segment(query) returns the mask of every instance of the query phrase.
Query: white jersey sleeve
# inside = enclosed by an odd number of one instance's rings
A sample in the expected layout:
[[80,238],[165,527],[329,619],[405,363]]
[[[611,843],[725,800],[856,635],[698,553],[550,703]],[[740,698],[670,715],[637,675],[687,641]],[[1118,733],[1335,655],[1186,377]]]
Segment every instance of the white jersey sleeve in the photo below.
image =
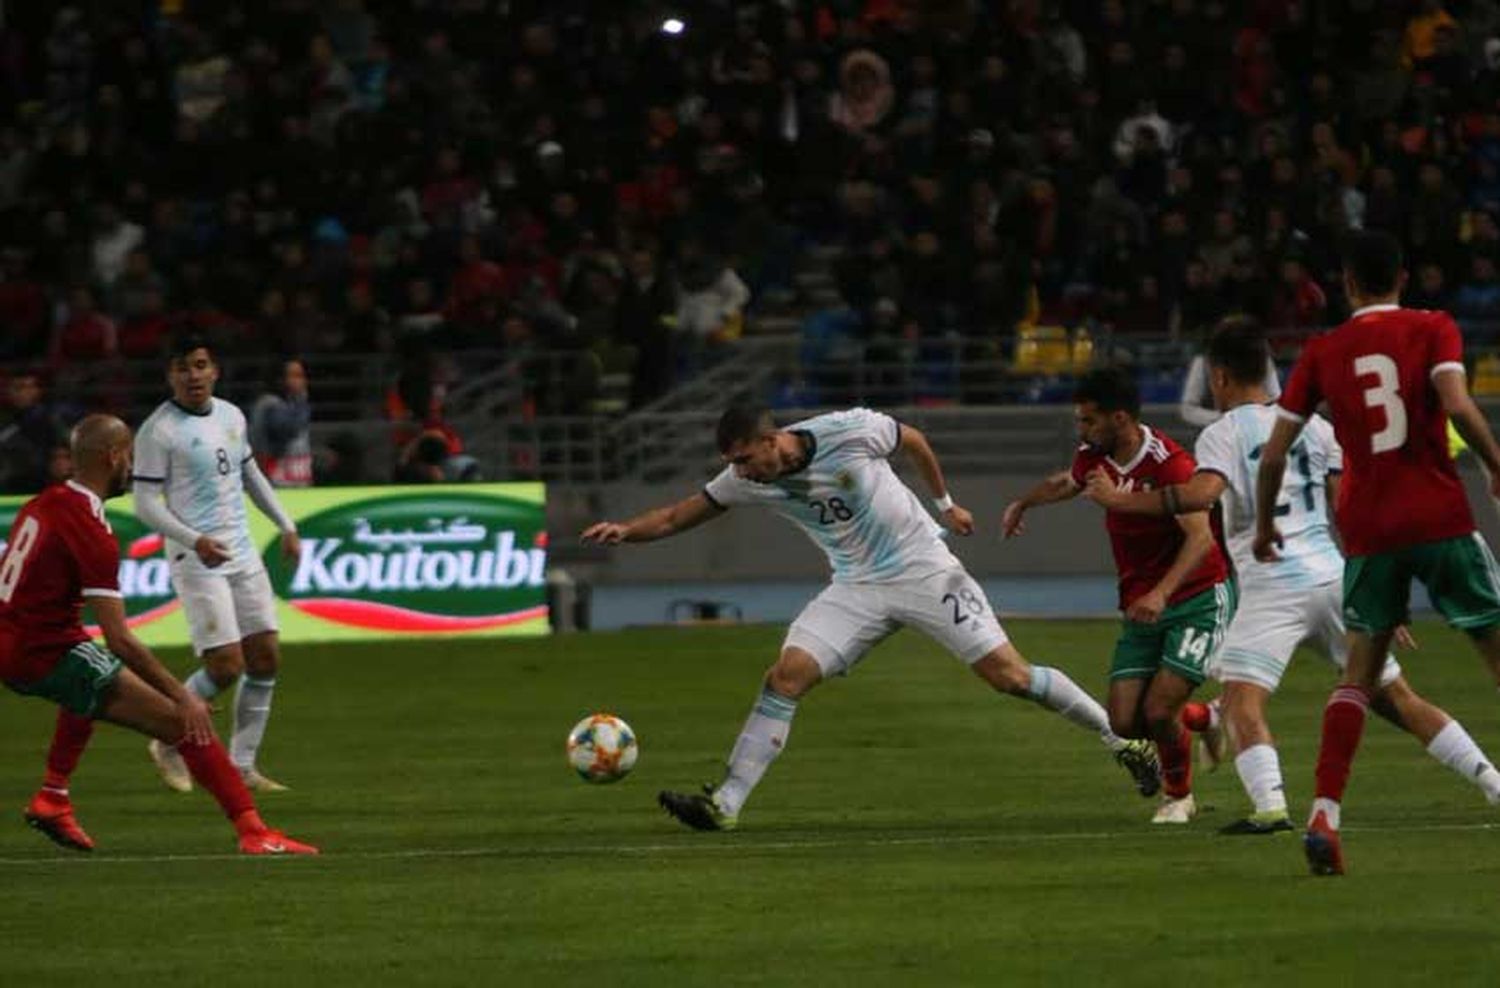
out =
[[866,408],[857,408],[827,416],[830,426],[827,441],[831,447],[841,447],[850,452],[862,452],[873,458],[887,458],[894,454],[900,445],[900,424],[892,416]]
[[157,483],[166,483],[169,461],[168,451],[160,433],[160,424],[156,415],[152,415],[142,426],[136,435],[133,448],[133,480]]
[[739,504],[751,503],[755,499],[753,494],[746,486],[746,481],[737,474],[733,466],[726,466],[723,470],[708,482],[702,491],[715,506],[724,509]]
[[1220,474],[1231,487],[1235,485],[1243,456],[1237,448],[1235,425],[1229,418],[1220,418],[1202,431],[1196,441],[1194,453],[1198,471],[1208,471]]

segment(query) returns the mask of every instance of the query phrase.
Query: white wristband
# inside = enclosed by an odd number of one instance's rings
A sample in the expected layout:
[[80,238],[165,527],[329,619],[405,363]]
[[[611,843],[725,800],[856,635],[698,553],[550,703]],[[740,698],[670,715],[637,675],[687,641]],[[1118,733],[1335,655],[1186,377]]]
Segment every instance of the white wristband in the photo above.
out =
[[951,494],[946,494],[933,500],[934,507],[939,514],[945,513],[954,507],[954,502]]

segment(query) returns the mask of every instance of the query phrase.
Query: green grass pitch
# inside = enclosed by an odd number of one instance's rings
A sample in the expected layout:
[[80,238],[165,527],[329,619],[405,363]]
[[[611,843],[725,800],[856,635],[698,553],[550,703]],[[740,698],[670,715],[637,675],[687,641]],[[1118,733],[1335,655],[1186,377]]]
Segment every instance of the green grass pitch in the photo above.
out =
[[[67,855],[22,826],[19,810],[39,779],[53,712],[46,704],[5,694],[0,720],[0,982],[9,985],[634,985],[1492,985],[1500,972],[1500,810],[1386,724],[1371,722],[1346,804],[1348,877],[1324,881],[1307,877],[1295,836],[1230,839],[1213,834],[1245,807],[1232,767],[1198,777],[1199,800],[1211,805],[1192,826],[1166,832],[1147,823],[1151,809],[1094,739],[1030,704],[995,695],[928,641],[905,632],[881,647],[848,679],[823,686],[801,705],[788,746],[731,835],[684,832],[655,807],[655,791],[714,779],[780,639],[780,628],[642,630],[515,643],[421,643],[289,649],[262,764],[295,791],[261,801],[268,820],[326,849],[321,859],[237,859],[228,828],[204,794],[176,795],[160,787],[136,737],[102,726],[73,784],[81,819],[101,846],[93,856]],[[1500,700],[1462,638],[1424,624],[1421,651],[1406,660],[1414,681],[1500,755]],[[1307,656],[1271,707],[1295,813],[1307,805],[1321,707],[1332,680],[1326,665]],[[635,774],[615,786],[586,786],[564,764],[563,737],[578,717],[601,708],[626,716],[643,741]],[[1112,623],[1012,621],[1008,628],[1031,659],[1060,666],[1102,696]]]

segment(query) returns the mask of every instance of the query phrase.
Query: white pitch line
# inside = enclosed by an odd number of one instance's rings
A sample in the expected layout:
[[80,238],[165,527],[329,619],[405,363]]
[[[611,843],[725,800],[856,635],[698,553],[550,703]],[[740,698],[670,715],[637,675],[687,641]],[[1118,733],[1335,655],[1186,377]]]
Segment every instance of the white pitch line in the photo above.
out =
[[[770,841],[737,841],[734,837],[704,838],[694,841],[685,834],[683,842],[612,845],[500,846],[481,848],[412,848],[400,850],[333,852],[323,857],[339,861],[389,861],[468,858],[565,857],[691,853],[751,853],[764,850],[795,850],[835,848],[930,847],[969,845],[1048,843],[1077,841],[1160,840],[1184,835],[1181,830],[1144,830],[1047,834],[1031,833],[1006,833],[875,838],[838,838]],[[0,858],[0,867],[27,867],[90,864],[144,864],[257,860],[251,856],[230,853],[100,856],[77,853],[50,858]],[[1344,828],[1345,833],[1477,832],[1500,830],[1500,823],[1357,826]],[[1204,830],[1189,835],[1207,836],[1212,832]]]

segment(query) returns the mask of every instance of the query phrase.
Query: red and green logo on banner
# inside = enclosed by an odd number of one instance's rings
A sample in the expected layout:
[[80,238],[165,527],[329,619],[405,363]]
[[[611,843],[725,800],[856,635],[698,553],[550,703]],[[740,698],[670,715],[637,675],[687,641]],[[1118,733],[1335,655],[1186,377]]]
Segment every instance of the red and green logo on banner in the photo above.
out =
[[[411,487],[287,490],[278,493],[302,537],[302,556],[296,563],[283,559],[276,530],[253,509],[251,527],[276,594],[283,638],[288,641],[382,638],[395,634],[535,635],[547,631],[545,489],[540,483]],[[149,645],[187,644],[187,627],[172,589],[163,540],[133,517],[129,497],[109,502],[107,516],[121,547],[120,583],[131,624]],[[0,532],[7,532],[24,498],[0,498]]]

